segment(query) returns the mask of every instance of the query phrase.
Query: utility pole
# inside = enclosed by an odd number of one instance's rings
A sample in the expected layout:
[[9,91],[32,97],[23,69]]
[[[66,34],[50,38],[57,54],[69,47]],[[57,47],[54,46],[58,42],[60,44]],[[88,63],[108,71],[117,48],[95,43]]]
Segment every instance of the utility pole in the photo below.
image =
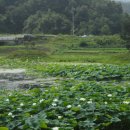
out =
[[72,20],[72,35],[75,35],[75,7],[76,3],[75,0],[71,0],[70,3],[71,8]]
[[72,9],[72,35],[75,35],[75,11],[74,13],[75,10],[73,6]]

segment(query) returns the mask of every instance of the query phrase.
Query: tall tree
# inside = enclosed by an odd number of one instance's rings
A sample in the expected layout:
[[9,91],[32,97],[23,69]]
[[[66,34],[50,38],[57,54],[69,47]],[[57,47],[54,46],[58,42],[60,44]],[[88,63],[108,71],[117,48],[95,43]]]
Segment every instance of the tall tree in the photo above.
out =
[[122,31],[121,36],[126,42],[126,47],[129,51],[130,49],[130,17],[127,13],[124,17],[123,23],[122,26]]
[[[113,34],[118,33],[120,33],[121,29],[122,10],[121,4],[115,2],[110,0],[0,0],[0,32],[15,33],[22,33],[23,31],[34,32],[55,33],[53,34],[63,33],[74,34],[78,35],[89,34],[97,34],[97,35],[109,33]],[[38,14],[39,11],[41,15]],[[56,23],[60,23],[59,25]],[[55,27],[54,25],[55,22]]]
[[24,29],[25,32],[34,33],[45,33],[49,34],[50,33],[57,34],[61,32],[64,34],[70,33],[70,21],[63,15],[57,14],[59,13],[51,12],[49,11],[48,13],[38,12],[34,15],[32,15],[29,17],[28,18],[25,22]]

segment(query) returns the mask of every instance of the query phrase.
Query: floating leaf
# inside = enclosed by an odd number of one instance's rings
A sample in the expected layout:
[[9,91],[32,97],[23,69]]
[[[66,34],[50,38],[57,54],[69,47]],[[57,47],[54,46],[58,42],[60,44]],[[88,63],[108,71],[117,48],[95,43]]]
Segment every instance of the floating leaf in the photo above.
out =
[[80,108],[78,107],[72,107],[71,110],[75,112],[81,111],[80,110]]
[[40,127],[43,128],[48,128],[46,123],[43,121],[40,122]]
[[0,127],[0,130],[10,130],[6,127]]

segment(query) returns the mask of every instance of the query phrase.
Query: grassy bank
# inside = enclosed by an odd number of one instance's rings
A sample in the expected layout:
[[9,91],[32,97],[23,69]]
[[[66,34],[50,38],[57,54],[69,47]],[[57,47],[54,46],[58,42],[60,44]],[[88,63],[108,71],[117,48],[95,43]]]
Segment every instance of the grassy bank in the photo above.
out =
[[0,46],[0,56],[11,59],[17,59],[27,60],[25,59],[34,60],[39,60],[42,62],[68,62],[89,63],[87,62],[94,63],[98,63],[121,64],[125,64],[130,63],[130,53],[124,48],[125,44],[125,42],[118,36],[120,35],[106,36],[88,36],[84,37],[78,36],[58,35],[36,35],[36,39],[34,42],[36,43],[32,46],[30,43],[24,42],[25,45],[9,46]]
[[122,48],[108,48],[110,49],[104,48],[94,48],[75,50],[69,50],[60,52],[52,53],[47,49],[40,45],[38,48],[38,46],[35,48],[27,49],[23,46],[9,47],[0,47],[0,56],[4,58],[15,59],[28,60],[26,59],[33,60],[31,59],[38,61],[36,60],[40,60],[42,62],[67,62],[90,63],[88,62],[92,63],[117,64],[126,64],[130,63],[130,54],[126,49]]

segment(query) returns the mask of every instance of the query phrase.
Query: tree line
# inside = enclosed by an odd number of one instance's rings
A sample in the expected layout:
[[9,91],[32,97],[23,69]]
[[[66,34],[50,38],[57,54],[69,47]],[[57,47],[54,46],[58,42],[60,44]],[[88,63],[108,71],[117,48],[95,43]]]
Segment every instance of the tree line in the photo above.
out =
[[106,35],[113,34],[117,34],[121,32],[122,28],[123,18],[127,17],[123,12],[121,4],[113,1],[111,0],[0,0],[0,33],[35,33],[56,34],[68,34],[85,35],[83,34],[90,35],[88,34],[100,35],[104,34]]

